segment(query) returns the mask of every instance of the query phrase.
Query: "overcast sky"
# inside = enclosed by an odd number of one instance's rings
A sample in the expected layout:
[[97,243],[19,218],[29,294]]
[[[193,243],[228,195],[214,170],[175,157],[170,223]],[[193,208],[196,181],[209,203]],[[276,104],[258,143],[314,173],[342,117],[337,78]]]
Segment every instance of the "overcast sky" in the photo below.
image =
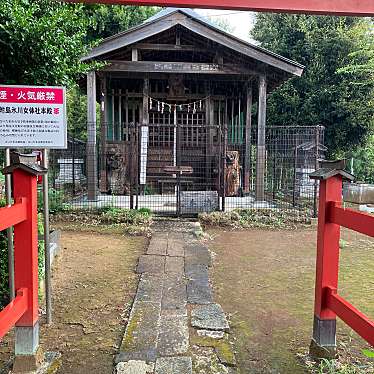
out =
[[234,30],[233,32],[235,36],[245,40],[250,41],[249,32],[253,26],[254,18],[255,13],[251,12],[239,11],[204,9],[195,9],[195,11],[204,16],[208,15],[212,17],[212,19],[227,19],[227,20],[233,28]]

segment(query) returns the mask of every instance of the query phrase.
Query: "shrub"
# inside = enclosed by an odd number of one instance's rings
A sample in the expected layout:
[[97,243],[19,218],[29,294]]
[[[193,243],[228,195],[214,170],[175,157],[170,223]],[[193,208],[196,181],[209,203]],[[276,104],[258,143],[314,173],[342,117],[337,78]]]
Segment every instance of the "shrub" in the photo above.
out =
[[199,214],[199,219],[202,224],[208,226],[215,226],[237,228],[250,228],[254,227],[263,228],[269,227],[270,228],[282,228],[293,227],[300,224],[310,223],[310,217],[305,213],[291,210],[265,209],[237,209],[227,212],[221,212],[203,213]]
[[149,223],[150,220],[151,212],[147,209],[134,210],[118,208],[103,208],[100,212],[100,219],[103,223],[112,224],[121,224],[119,223],[130,225],[136,225]]
[[[65,199],[64,192],[51,188],[50,187],[48,191],[49,203],[49,209],[50,213],[56,213],[61,212],[67,209],[67,204],[65,203]],[[42,190],[38,190],[38,211],[41,212],[43,211],[43,194]]]

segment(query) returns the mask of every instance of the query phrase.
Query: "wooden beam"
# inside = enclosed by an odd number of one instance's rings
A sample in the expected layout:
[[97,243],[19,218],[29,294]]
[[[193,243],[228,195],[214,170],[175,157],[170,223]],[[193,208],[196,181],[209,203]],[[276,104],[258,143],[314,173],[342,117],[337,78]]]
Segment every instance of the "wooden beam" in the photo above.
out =
[[193,45],[188,45],[166,44],[160,44],[154,43],[156,44],[148,43],[139,43],[135,45],[135,47],[140,50],[144,50],[165,51],[182,51],[201,52],[212,53],[212,51],[206,48],[200,48]]
[[106,163],[106,139],[108,122],[107,117],[107,78],[105,74],[100,75],[100,121],[101,143],[101,147],[100,158],[101,162],[100,175],[100,191],[103,193],[107,192],[108,189]]
[[252,111],[252,84],[250,81],[247,86],[246,101],[246,107],[245,136],[245,140],[244,163],[244,182],[243,184],[244,192],[247,193],[250,191],[251,166],[251,141],[252,119],[251,113]]
[[89,201],[93,201],[97,199],[97,174],[96,143],[96,71],[91,71],[87,73],[87,182],[88,186],[87,191]]
[[257,73],[242,66],[231,64],[222,64],[224,65],[209,63],[200,63],[178,62],[162,62],[140,61],[136,62],[132,61],[108,61],[109,64],[102,70],[110,72],[136,72],[159,73],[167,72],[168,73],[201,74],[241,75],[255,75]]
[[374,4],[372,0],[278,0],[223,0],[219,1],[215,0],[64,0],[68,2],[101,3],[106,4],[137,5],[151,5],[175,7],[202,8],[208,8],[225,9],[262,12],[276,12],[293,13],[316,14],[328,15],[351,16],[374,16]]
[[265,75],[260,75],[258,85],[259,90],[258,107],[258,123],[257,146],[256,171],[256,201],[264,201],[265,197],[264,183],[265,181],[265,168],[266,148],[265,144],[266,134],[266,94],[267,88],[266,79]]
[[299,76],[301,76],[303,72],[304,66],[301,65],[258,47],[252,45],[248,45],[237,39],[232,38],[230,35],[223,34],[219,30],[211,29],[207,29],[206,25],[200,24],[192,19],[187,18],[180,21],[180,24],[187,28],[189,30],[201,36],[233,50],[238,51],[249,57],[292,74]]
[[82,59],[82,61],[87,61],[106,54],[111,52],[135,43],[157,34],[167,30],[171,28],[177,24],[179,20],[170,20],[171,21],[153,24],[151,28],[147,27],[146,23],[130,34],[123,38],[119,36],[115,36],[107,39],[107,40],[91,50],[89,54]]

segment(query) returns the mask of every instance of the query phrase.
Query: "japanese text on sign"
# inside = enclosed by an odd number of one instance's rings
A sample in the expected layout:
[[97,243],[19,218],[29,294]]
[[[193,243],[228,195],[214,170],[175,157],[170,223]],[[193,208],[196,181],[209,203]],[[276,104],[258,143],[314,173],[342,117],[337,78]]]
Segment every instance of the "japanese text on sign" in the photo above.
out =
[[66,114],[65,89],[57,87],[3,86],[0,85],[0,147],[15,148],[66,148]]

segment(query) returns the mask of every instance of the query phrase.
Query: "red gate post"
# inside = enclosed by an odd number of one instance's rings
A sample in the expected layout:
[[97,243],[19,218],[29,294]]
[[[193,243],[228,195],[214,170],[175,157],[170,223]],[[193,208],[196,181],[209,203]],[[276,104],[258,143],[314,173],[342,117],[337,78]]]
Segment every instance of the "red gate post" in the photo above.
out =
[[13,175],[14,202],[22,201],[26,203],[26,219],[20,223],[14,226],[15,281],[15,288],[17,293],[21,290],[27,290],[27,310],[16,323],[15,334],[15,356],[12,373],[21,373],[36,370],[43,358],[39,348],[38,294],[38,233],[37,210],[37,175],[46,173],[46,169],[40,167],[34,164],[28,164],[16,163],[4,169],[4,173]]
[[319,193],[317,250],[316,270],[315,293],[314,321],[313,326],[313,336],[310,347],[310,354],[315,357],[322,358],[332,358],[336,356],[336,315],[327,305],[327,296],[328,286],[337,289],[338,283],[339,257],[340,225],[333,223],[329,221],[329,206],[331,202],[341,204],[342,200],[342,179],[354,180],[352,175],[344,171],[345,160],[335,162],[325,161],[321,163],[322,168],[310,174],[310,179],[320,180]]

